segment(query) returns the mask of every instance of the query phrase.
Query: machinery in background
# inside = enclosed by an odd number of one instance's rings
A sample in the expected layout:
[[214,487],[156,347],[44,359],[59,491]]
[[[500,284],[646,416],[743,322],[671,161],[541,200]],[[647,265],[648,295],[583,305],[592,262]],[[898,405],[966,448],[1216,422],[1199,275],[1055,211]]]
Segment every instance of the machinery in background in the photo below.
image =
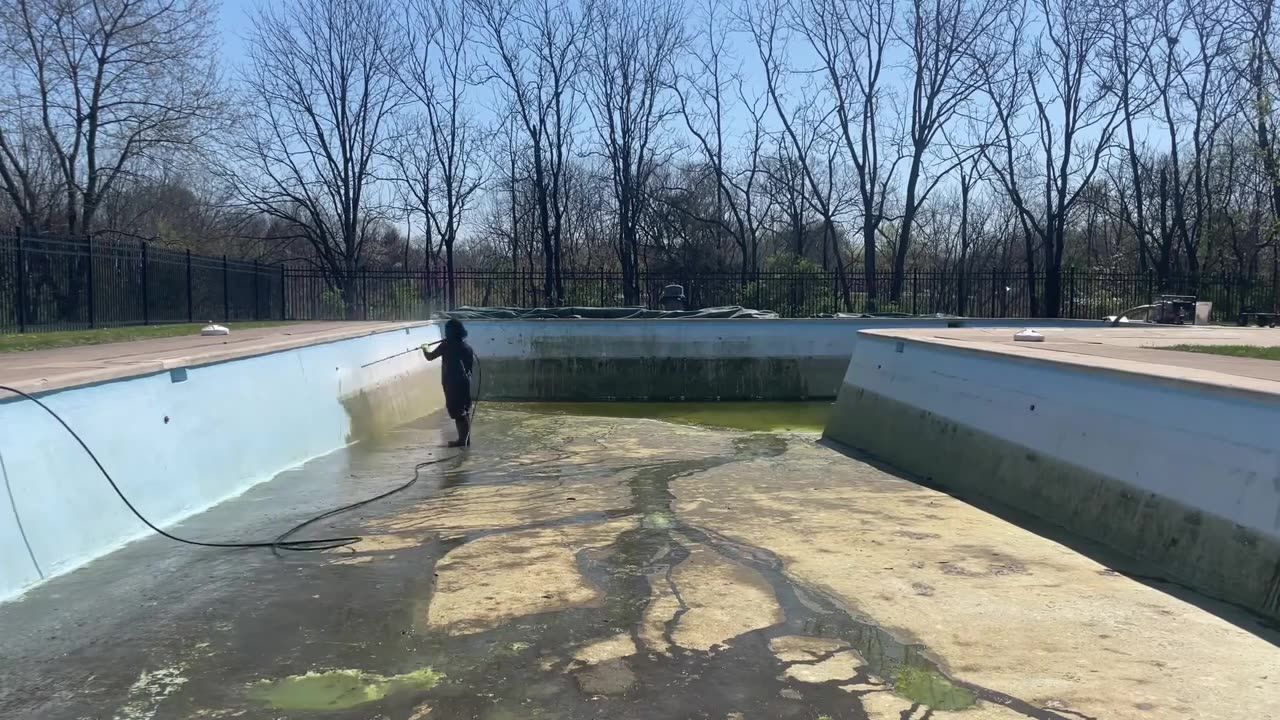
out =
[[1255,324],[1260,327],[1265,326],[1275,328],[1280,319],[1280,313],[1272,312],[1258,312],[1251,306],[1246,306],[1241,312],[1237,319],[1237,325],[1241,327],[1245,327],[1251,324]]
[[1153,303],[1129,309],[1118,315],[1108,316],[1104,320],[1115,325],[1139,322],[1168,325],[1209,325],[1212,302],[1200,301],[1194,296],[1172,295],[1161,295]]

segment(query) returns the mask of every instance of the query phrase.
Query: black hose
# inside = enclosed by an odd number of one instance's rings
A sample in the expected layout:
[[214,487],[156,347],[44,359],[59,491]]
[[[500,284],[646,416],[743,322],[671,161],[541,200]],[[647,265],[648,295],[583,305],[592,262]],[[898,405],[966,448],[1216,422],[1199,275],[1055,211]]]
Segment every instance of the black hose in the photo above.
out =
[[456,455],[426,461],[415,466],[413,478],[388,492],[331,510],[300,523],[271,541],[206,542],[183,538],[166,531],[150,521],[135,507],[97,457],[75,430],[53,410],[40,400],[30,394],[12,387],[0,385],[0,391],[7,391],[32,402],[49,414],[71,435],[90,458],[120,499],[136,517],[157,534],[177,542],[200,547],[229,548],[270,548],[274,551],[282,550],[295,551],[316,551],[333,549],[351,545],[361,540],[361,536],[347,536],[306,540],[291,540],[287,539],[309,525],[332,516],[375,502],[407,489],[417,482],[423,468],[453,459]]

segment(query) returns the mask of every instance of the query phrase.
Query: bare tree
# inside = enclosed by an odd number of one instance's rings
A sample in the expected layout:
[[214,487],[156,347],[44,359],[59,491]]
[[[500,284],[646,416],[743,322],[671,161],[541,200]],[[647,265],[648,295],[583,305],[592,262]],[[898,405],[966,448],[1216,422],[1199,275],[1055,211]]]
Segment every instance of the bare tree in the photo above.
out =
[[639,271],[641,267],[640,228],[655,167],[670,161],[671,144],[665,144],[662,135],[665,120],[674,113],[667,92],[672,84],[673,60],[686,49],[682,3],[672,0],[658,0],[632,5],[621,0],[602,0],[596,4],[587,51],[590,101],[588,105],[610,174],[617,224],[617,252],[622,272],[625,303],[638,304],[640,300]]
[[[854,173],[861,217],[860,232],[863,247],[865,283],[868,309],[874,311],[878,303],[877,270],[877,244],[886,216],[886,204],[899,159],[895,157],[887,161],[882,158],[882,136],[885,130],[884,103],[886,90],[882,84],[896,16],[894,0],[815,0],[791,9],[790,20],[792,27],[805,36],[819,60],[819,72],[825,78],[836,125]],[[764,18],[781,11],[766,11],[759,16]]]
[[[483,183],[483,148],[484,130],[468,113],[466,94],[478,66],[471,53],[469,35],[475,31],[468,5],[447,0],[411,0],[401,29],[409,44],[408,61],[400,68],[402,80],[408,90],[425,109],[415,142],[425,144],[422,150],[430,155],[429,161],[416,163],[417,172],[407,173],[405,178],[429,225],[427,236],[429,247],[432,230],[440,239],[445,258],[446,295],[450,307],[456,303],[454,251],[463,217]],[[437,181],[433,183],[422,171],[434,170]]]
[[[727,50],[728,28],[719,16],[724,12],[721,0],[708,0],[697,35],[697,46],[689,55],[691,69],[677,76],[672,88],[678,101],[680,114],[693,145],[703,156],[703,164],[715,183],[714,215],[701,220],[714,224],[718,233],[729,234],[739,251],[741,283],[745,286],[760,266],[759,250],[762,219],[770,210],[768,204],[761,205],[759,190],[764,176],[763,149],[767,134],[763,126],[768,106],[767,97],[748,98],[741,74],[733,67]],[[735,99],[750,121],[742,168],[733,167],[731,139],[725,124]],[[736,96],[729,94],[736,87]]]
[[941,133],[964,110],[980,87],[973,65],[987,60],[981,46],[990,42],[990,35],[995,25],[1008,22],[1010,9],[1008,0],[911,0],[910,9],[905,16],[902,40],[910,56],[910,110],[906,114],[907,168],[905,192],[890,289],[890,300],[897,303],[901,296],[915,218],[921,207],[942,178],[955,168],[955,161],[945,154],[935,158],[931,168],[930,156]]
[[564,186],[573,137],[576,113],[581,103],[578,76],[583,66],[585,42],[592,13],[590,1],[578,6],[565,0],[471,0],[486,42],[488,77],[504,87],[526,141],[531,145],[533,180],[544,265],[544,301],[550,305],[562,304],[564,297],[561,263],[566,195]]
[[39,195],[46,161],[56,169],[63,220],[57,227],[71,236],[94,231],[96,214],[105,197],[144,160],[186,151],[196,146],[221,107],[213,62],[214,7],[206,0],[17,0],[0,10],[0,59],[13,85],[0,106],[0,183],[27,228],[51,225],[52,218],[42,216]]
[[406,100],[396,70],[404,60],[404,46],[395,30],[390,4],[383,0],[293,0],[261,10],[250,46],[250,65],[243,80],[246,106],[254,109],[240,140],[233,145],[235,163],[228,174],[241,200],[253,210],[291,223],[314,250],[316,263],[343,298],[348,314],[358,312],[357,280],[368,243],[375,241],[376,221],[391,218],[389,198],[380,198],[378,163],[390,146],[393,117]]
[[1155,95],[1145,81],[1149,77],[1152,64],[1151,51],[1156,41],[1154,17],[1149,3],[1121,3],[1109,46],[1110,60],[1115,64],[1117,87],[1125,134],[1128,177],[1113,176],[1113,182],[1131,184],[1133,192],[1121,197],[1123,210],[1122,217],[1133,233],[1137,244],[1137,257],[1139,272],[1146,272],[1152,236],[1147,214],[1145,185],[1149,171],[1142,161],[1143,147],[1137,133],[1138,124],[1155,103]]
[[[1122,104],[1116,98],[1114,66],[1100,53],[1115,17],[1110,6],[1085,0],[1036,0],[1038,37],[1027,38],[1025,21],[1012,24],[1008,39],[1008,52],[999,63],[981,63],[998,137],[985,153],[995,177],[1019,212],[1024,231],[1029,293],[1032,313],[1053,317],[1060,315],[1062,298],[1062,262],[1066,246],[1068,223],[1072,211],[1110,150]],[[1043,306],[1037,304],[1034,252],[1038,243],[1041,254],[1041,268],[1045,276]],[[1040,199],[1026,192],[1033,183],[1040,185]],[[1022,133],[1023,121],[1033,129]]]
[[388,157],[397,187],[397,194],[403,201],[403,209],[408,217],[420,214],[424,220],[423,237],[423,272],[430,277],[436,270],[435,264],[438,258],[438,247],[436,225],[431,219],[436,210],[439,192],[436,185],[440,174],[431,123],[421,115],[413,115],[400,120],[394,131],[394,142],[388,145]]
[[[832,113],[808,99],[814,94],[803,86],[800,92],[802,99],[796,109],[789,106],[783,95],[789,72],[783,58],[787,54],[785,31],[780,24],[781,6],[764,3],[759,12],[747,18],[748,27],[755,44],[765,79],[765,86],[775,115],[783,129],[781,142],[789,144],[784,156],[793,159],[799,176],[805,187],[792,195],[798,195],[809,208],[817,212],[821,218],[824,262],[829,248],[834,256],[836,277],[845,310],[853,311],[848,275],[845,271],[844,256],[835,227],[835,220],[840,199],[836,195],[836,178],[833,134],[829,121]],[[798,249],[808,230],[797,223],[794,230]]]

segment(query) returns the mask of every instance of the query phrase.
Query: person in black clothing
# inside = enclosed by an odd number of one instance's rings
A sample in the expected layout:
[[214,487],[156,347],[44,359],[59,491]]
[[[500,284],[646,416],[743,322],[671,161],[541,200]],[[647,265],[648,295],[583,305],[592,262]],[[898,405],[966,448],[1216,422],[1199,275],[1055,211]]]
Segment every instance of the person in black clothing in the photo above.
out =
[[424,345],[422,349],[427,360],[442,358],[442,382],[448,414],[455,422],[459,439],[449,443],[450,447],[469,447],[472,403],[471,380],[475,357],[474,352],[466,342],[467,332],[461,321],[451,318],[445,323],[445,338],[433,351]]

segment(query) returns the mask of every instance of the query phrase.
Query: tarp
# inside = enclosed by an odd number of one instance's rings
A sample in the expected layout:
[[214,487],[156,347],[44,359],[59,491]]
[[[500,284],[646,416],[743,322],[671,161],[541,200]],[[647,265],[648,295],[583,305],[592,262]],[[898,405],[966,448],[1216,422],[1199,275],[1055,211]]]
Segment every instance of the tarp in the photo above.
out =
[[873,318],[892,318],[896,319],[909,318],[940,319],[961,319],[963,316],[952,315],[943,313],[927,314],[918,315],[898,312],[870,313],[850,313],[840,312],[832,314],[819,314],[811,317],[818,318],[866,319]]
[[[464,320],[473,319],[776,319],[780,316],[772,311],[756,310],[733,306],[707,308],[699,310],[677,311],[652,310],[638,307],[577,307],[545,308],[469,307],[463,306],[450,311],[435,312],[435,317],[443,319],[455,318]],[[841,313],[811,315],[811,317],[832,319],[909,318],[956,319],[962,317],[943,313],[919,315],[895,312],[875,313]]]
[[728,319],[778,319],[777,313],[731,306],[682,311],[651,310],[637,307],[609,307],[603,308],[587,307],[539,308],[532,309],[497,307],[460,307],[453,310],[434,313],[437,318],[478,319]]

